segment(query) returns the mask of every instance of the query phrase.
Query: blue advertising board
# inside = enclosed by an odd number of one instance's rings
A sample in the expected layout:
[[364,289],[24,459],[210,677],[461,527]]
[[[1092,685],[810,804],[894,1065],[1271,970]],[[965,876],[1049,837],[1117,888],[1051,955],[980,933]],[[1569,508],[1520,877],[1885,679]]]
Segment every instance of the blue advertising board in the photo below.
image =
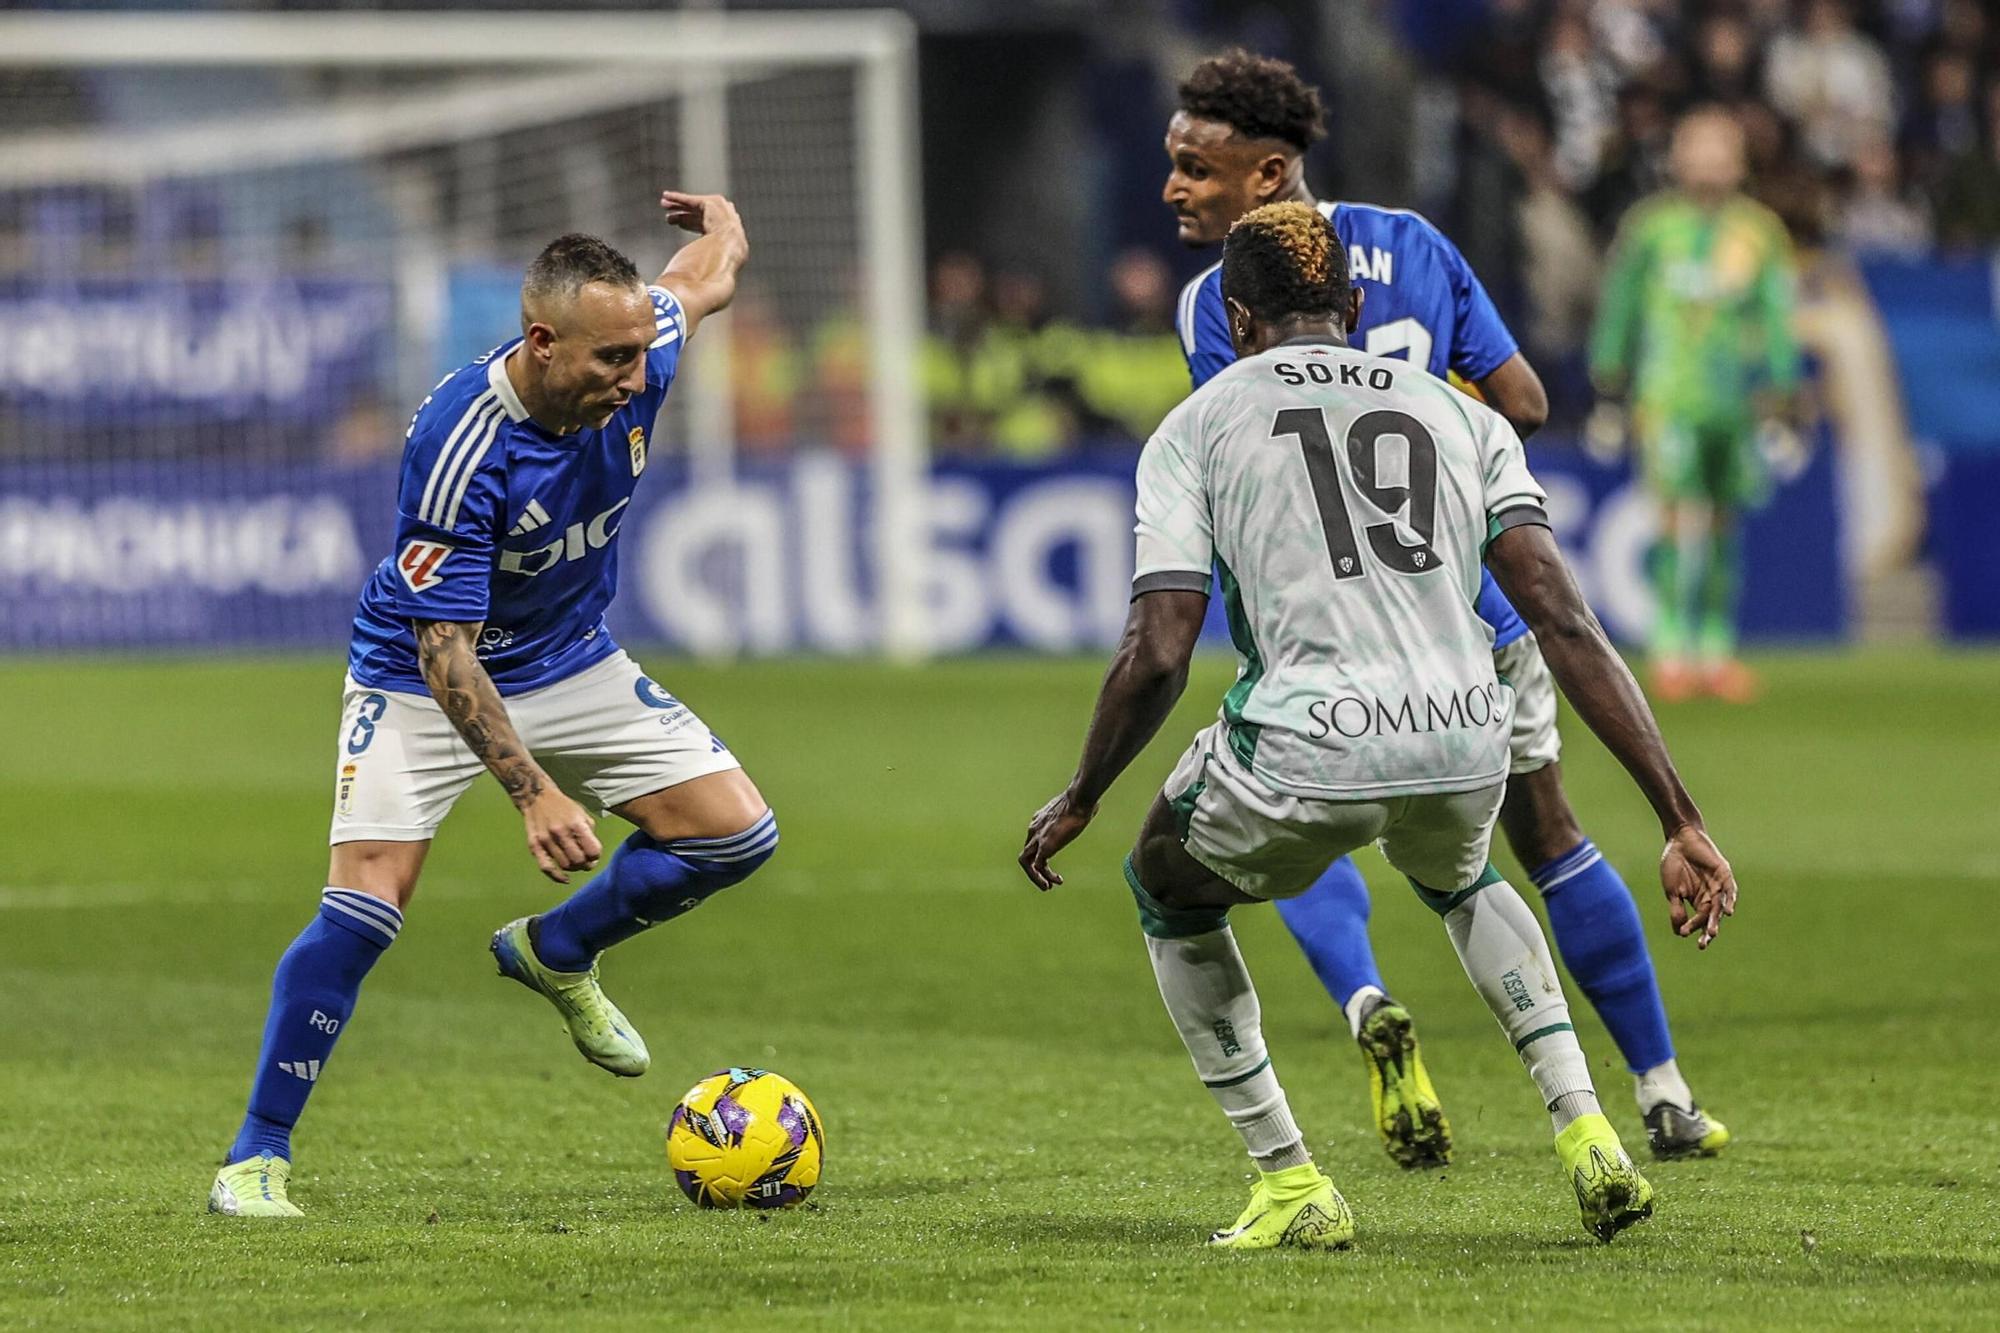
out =
[[11,331],[0,343],[0,404],[40,432],[82,433],[139,423],[154,428],[205,423],[278,424],[328,417],[385,385],[396,309],[390,283],[339,278],[273,277],[266,280],[39,280],[0,284],[0,326]]
[[[0,649],[160,646],[288,646],[334,650],[344,643],[357,591],[390,542],[395,479],[391,468],[206,468],[137,463],[114,468],[50,466],[0,468]],[[863,653],[879,643],[867,470],[824,454],[744,470],[726,487],[695,488],[675,460],[660,460],[623,525],[614,630],[624,641],[698,654]],[[1126,613],[1132,556],[1132,485],[1130,456],[1040,464],[939,462],[930,478],[922,573],[932,647],[941,654],[1000,649],[1098,653],[1116,642]],[[1832,453],[1824,449],[1746,528],[1745,626],[1751,638],[1837,639],[1846,627]],[[1642,637],[1654,611],[1644,560],[1656,528],[1652,507],[1626,472],[1538,442],[1533,457],[1555,526],[1587,593],[1614,636]]]

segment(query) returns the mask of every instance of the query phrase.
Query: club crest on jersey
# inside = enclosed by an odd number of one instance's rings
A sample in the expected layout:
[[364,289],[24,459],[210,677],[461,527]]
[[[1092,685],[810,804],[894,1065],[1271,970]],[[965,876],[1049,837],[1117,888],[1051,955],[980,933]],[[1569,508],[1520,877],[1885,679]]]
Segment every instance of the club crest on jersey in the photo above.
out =
[[438,570],[453,548],[446,544],[424,540],[411,540],[397,558],[397,569],[412,591],[422,592],[438,585],[444,580]]
[[647,441],[643,428],[635,426],[628,433],[632,474],[636,478],[644,471],[647,460]]

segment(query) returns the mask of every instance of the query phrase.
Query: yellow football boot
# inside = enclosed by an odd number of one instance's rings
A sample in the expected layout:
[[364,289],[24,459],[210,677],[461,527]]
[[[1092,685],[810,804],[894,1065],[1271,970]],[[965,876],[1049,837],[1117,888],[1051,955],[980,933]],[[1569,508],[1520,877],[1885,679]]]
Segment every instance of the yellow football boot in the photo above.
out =
[[1452,1143],[1449,1125],[1425,1068],[1409,1012],[1393,1001],[1385,1000],[1374,1007],[1362,1021],[1357,1038],[1368,1071],[1374,1120],[1389,1155],[1406,1170],[1439,1167],[1449,1164]]
[[1610,1122],[1600,1112],[1580,1116],[1556,1136],[1555,1146],[1564,1169],[1572,1182],[1585,1230],[1602,1243],[1609,1243],[1620,1231],[1652,1216],[1655,1192],[1628,1156]]
[[1355,1227],[1352,1212],[1329,1178],[1311,1163],[1274,1172],[1261,1172],[1247,1207],[1230,1228],[1213,1233],[1206,1244],[1212,1247],[1239,1250],[1261,1250],[1283,1246],[1325,1250],[1345,1248],[1355,1240]]
[[290,1164],[286,1159],[261,1154],[222,1167],[218,1172],[208,1198],[208,1211],[222,1215],[248,1217],[302,1217],[302,1210],[288,1200]]

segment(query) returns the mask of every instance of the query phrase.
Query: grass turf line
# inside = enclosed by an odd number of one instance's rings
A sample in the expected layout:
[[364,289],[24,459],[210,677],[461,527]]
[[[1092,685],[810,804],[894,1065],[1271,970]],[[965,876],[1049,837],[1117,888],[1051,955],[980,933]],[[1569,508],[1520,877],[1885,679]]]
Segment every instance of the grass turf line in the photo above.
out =
[[[1312,1145],[1356,1208],[1362,1239],[1346,1256],[1210,1256],[1197,1242],[1241,1207],[1247,1166],[1161,1012],[1117,867],[1146,799],[1227,684],[1227,663],[1203,661],[1181,711],[1061,864],[1070,884],[1037,896],[1012,865],[1026,818],[1069,772],[1100,663],[989,660],[911,671],[836,662],[694,668],[655,658],[656,675],[729,738],[780,814],[785,844],[757,879],[606,959],[606,981],[656,1052],[648,1079],[615,1081],[579,1061],[545,1007],[492,976],[485,937],[498,922],[553,901],[500,794],[482,780],[441,835],[402,937],[374,972],[298,1135],[301,1225],[250,1227],[201,1214],[205,1185],[240,1113],[274,959],[314,908],[332,780],[338,667],[325,662],[12,661],[0,666],[9,729],[0,780],[0,1327],[496,1326],[570,1319],[596,1326],[1267,1327],[1302,1321],[1828,1327],[1990,1325],[2000,1314],[2000,1171],[1995,1164],[1999,990],[1985,921],[2000,875],[1992,838],[1993,656],[1768,658],[1769,699],[1753,710],[1687,704],[1664,718],[1688,779],[1745,885],[1742,911],[1706,957],[1668,935],[1651,869],[1658,842],[1643,803],[1575,725],[1565,766],[1583,822],[1639,893],[1687,1074],[1740,1141],[1721,1161],[1651,1166],[1660,1214],[1607,1250],[1583,1239],[1531,1090],[1431,917],[1370,852],[1378,951],[1390,985],[1415,1010],[1461,1149],[1449,1173],[1405,1177],[1373,1142],[1360,1063],[1272,912],[1237,912],[1275,1059]],[[815,1210],[769,1217],[699,1213],[680,1198],[664,1165],[660,1126],[679,1091],[710,1069],[751,1061],[781,1070],[808,1088],[828,1121],[829,1167]],[[1612,1118],[1633,1146],[1644,1140],[1611,1044],[1578,996],[1579,1029]]]

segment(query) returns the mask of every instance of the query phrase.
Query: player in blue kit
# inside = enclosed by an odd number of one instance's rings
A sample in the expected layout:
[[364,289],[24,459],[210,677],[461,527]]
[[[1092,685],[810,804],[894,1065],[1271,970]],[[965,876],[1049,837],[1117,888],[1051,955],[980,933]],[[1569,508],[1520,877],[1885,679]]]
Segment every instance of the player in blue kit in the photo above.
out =
[[[1347,248],[1352,280],[1363,296],[1353,342],[1370,353],[1397,356],[1471,386],[1525,438],[1547,418],[1546,392],[1482,286],[1450,239],[1415,212],[1316,200],[1303,179],[1303,154],[1324,132],[1320,97],[1288,63],[1235,50],[1201,63],[1182,86],[1165,142],[1171,166],[1162,198],[1174,211],[1184,245],[1217,246],[1240,216],[1265,203],[1294,200],[1316,205]],[[1500,817],[1508,842],[1540,891],[1562,959],[1607,1026],[1635,1077],[1635,1094],[1656,1156],[1717,1153],[1728,1141],[1728,1129],[1700,1109],[1680,1072],[1637,909],[1623,881],[1581,830],[1561,785],[1554,685],[1534,638],[1484,570],[1476,610],[1493,632],[1496,669],[1516,687],[1510,777]],[[1279,911],[1331,996],[1342,1007],[1367,1064],[1377,1126],[1391,1155],[1406,1168],[1442,1164],[1450,1155],[1450,1128],[1422,1061],[1410,1016],[1385,990],[1370,946],[1368,890],[1351,860],[1343,857],[1305,894],[1279,902]],[[1192,280],[1182,292],[1175,321],[1197,389],[1234,360],[1218,264]]]
[[418,409],[406,437],[394,547],[360,594],[337,748],[330,867],[317,914],[280,959],[246,1117],[208,1196],[211,1211],[240,1216],[300,1216],[288,1197],[292,1130],[352,1013],[363,978],[397,936],[435,829],[484,767],[521,811],[529,850],[544,875],[561,884],[602,855],[592,816],[609,810],[636,826],[601,871],[550,911],[503,925],[490,944],[501,973],[547,998],[585,1058],[623,1077],[647,1072],[647,1046],[597,983],[600,952],[746,878],[771,856],[779,839],[774,817],[734,756],[685,705],[654,683],[613,641],[602,617],[616,590],[619,525],[648,461],[650,430],[699,321],[730,303],[749,245],[736,210],[725,198],[667,192],[660,198],[668,222],[697,233],[649,287],[629,259],[597,238],[572,234],[553,241],[527,269],[522,288],[522,334],[445,378]]

